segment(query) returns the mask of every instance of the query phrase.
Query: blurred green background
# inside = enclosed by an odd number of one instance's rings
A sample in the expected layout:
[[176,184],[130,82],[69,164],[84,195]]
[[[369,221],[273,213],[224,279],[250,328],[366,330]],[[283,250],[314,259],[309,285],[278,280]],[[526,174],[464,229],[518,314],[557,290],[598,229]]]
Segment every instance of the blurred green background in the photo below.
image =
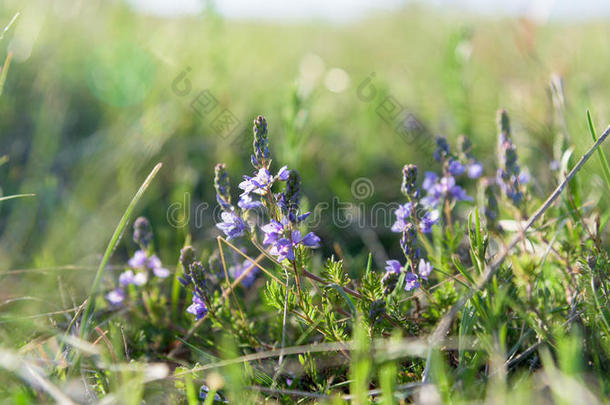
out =
[[[341,201],[370,204],[380,201],[400,201],[400,168],[406,163],[418,163],[420,170],[437,169],[429,151],[405,141],[378,113],[378,106],[390,95],[434,135],[446,135],[452,144],[461,132],[471,136],[475,153],[486,165],[486,175],[493,175],[496,143],[495,111],[505,107],[511,115],[520,157],[533,175],[533,192],[541,198],[556,185],[549,169],[555,139],[564,130],[579,157],[592,142],[586,128],[585,110],[590,107],[600,129],[610,122],[610,40],[610,29],[604,20],[552,20],[542,25],[523,18],[479,16],[413,5],[340,24],[318,21],[290,23],[223,19],[210,5],[202,14],[172,19],[140,14],[120,2],[5,0],[0,6],[0,26],[4,27],[17,11],[21,15],[0,42],[1,60],[11,51],[12,62],[0,103],[0,155],[8,155],[9,161],[0,168],[2,194],[35,193],[36,197],[0,203],[0,269],[50,268],[48,273],[4,277],[0,295],[9,298],[34,287],[41,277],[75,287],[72,293],[81,297],[87,290],[96,264],[128,202],[153,166],[160,161],[165,165],[138,206],[137,214],[149,217],[155,230],[155,242],[164,263],[175,263],[186,233],[191,232],[197,245],[210,245],[216,234],[211,209],[197,215],[196,205],[205,202],[214,207],[213,170],[215,162],[226,162],[235,189],[242,175],[251,173],[249,162],[252,120],[259,114],[267,116],[275,170],[285,163],[301,172],[309,206],[338,197]],[[384,227],[338,229],[327,217],[314,229],[324,240],[323,253],[332,253],[334,241],[346,256],[362,261],[377,241],[394,250],[399,240]],[[599,162],[595,158],[580,174],[590,194],[584,197],[607,209],[608,199],[600,177]],[[549,84],[553,73],[563,78],[565,101],[562,119],[553,106]],[[351,183],[362,176],[371,180],[376,188],[364,202],[353,197]],[[226,108],[239,122],[229,135],[215,127],[214,118]],[[189,204],[187,226],[173,227],[167,220],[167,210]],[[206,89],[218,103],[211,113],[196,113],[192,104]],[[375,89],[370,101],[359,95],[359,86],[369,77]],[[122,263],[134,246],[123,241],[112,262]],[[58,290],[49,289],[33,295],[52,297]],[[82,266],[73,271],[52,270],[65,265]]]

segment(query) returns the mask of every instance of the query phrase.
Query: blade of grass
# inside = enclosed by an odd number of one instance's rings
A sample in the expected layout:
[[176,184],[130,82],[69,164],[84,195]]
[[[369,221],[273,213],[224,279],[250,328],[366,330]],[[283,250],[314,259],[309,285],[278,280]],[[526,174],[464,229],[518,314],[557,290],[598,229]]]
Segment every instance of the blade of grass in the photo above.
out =
[[35,194],[15,194],[17,195],[12,195],[8,196],[0,197],[0,201],[4,201],[13,199],[27,197],[32,197],[37,195]]
[[89,322],[94,310],[94,298],[98,291],[98,287],[105,268],[124,231],[127,226],[131,215],[136,205],[162,166],[162,163],[158,163],[153,169],[134,196],[128,206],[114,232],[107,247],[96,273],[82,318],[79,337],[84,340],[89,331]]
[[[181,285],[179,278],[180,274],[184,273],[184,269],[179,260],[177,266],[177,271],[174,272],[174,277],[172,285],[171,302],[171,313],[174,320],[178,320],[178,303],[180,299]],[[189,232],[186,237],[183,246],[183,248],[191,244],[191,236]]]
[[[607,186],[610,191],[610,167],[607,160],[602,148],[597,149],[598,154],[601,164]],[[597,142],[598,138],[597,139],[595,127],[593,123],[592,117],[589,108],[586,112],[587,116],[588,126],[592,137],[594,142]]]
[[12,53],[8,52],[4,63],[0,70],[0,96],[2,95],[5,81],[7,77],[8,71],[12,57]]
[[20,15],[20,12],[17,12],[12,18],[8,24],[4,29],[0,35],[0,39],[1,41],[4,37],[4,36],[14,23]]

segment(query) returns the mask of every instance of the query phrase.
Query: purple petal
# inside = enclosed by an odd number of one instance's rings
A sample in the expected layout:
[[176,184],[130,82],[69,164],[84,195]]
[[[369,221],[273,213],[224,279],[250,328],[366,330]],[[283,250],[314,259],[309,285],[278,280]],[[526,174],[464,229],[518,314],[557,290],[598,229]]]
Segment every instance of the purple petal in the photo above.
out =
[[418,281],[417,275],[413,273],[410,272],[405,274],[405,290],[408,291],[414,290],[420,286],[420,284]]
[[320,242],[320,238],[312,232],[309,232],[304,238],[303,236],[302,243],[303,245],[309,247],[314,248],[318,247]]
[[396,232],[398,233],[403,232],[407,224],[406,223],[406,222],[401,219],[399,219],[392,225],[391,230],[392,232]]
[[142,268],[146,266],[148,258],[146,252],[142,250],[139,250],[134,253],[133,257],[129,259],[128,264],[131,267],[135,269],[140,268]]
[[478,178],[482,175],[483,171],[483,165],[480,163],[475,161],[475,162],[469,165],[468,168],[468,177],[474,179]]
[[118,288],[109,292],[105,297],[108,300],[110,304],[115,305],[120,305],[123,301],[125,297],[123,290],[122,289]]
[[134,274],[132,270],[127,270],[120,274],[118,281],[119,281],[119,285],[123,287],[133,283],[134,278]]
[[387,272],[391,272],[398,273],[402,270],[402,266],[399,261],[395,260],[387,260],[385,269]]
[[436,182],[438,178],[437,174],[433,172],[426,172],[425,174],[425,178],[422,185],[422,188],[428,191]]
[[141,286],[145,284],[146,284],[147,280],[148,280],[148,276],[146,272],[140,272],[136,273],[133,279],[133,284],[137,286]]
[[405,220],[409,217],[410,217],[413,209],[413,207],[412,203],[406,203],[403,205],[399,206],[399,208],[394,211],[394,213],[398,219]]
[[287,166],[283,166],[279,171],[277,175],[277,178],[280,180],[285,181],[288,179],[289,175],[289,171],[287,168]]
[[430,274],[432,271],[432,265],[428,262],[421,258],[418,267],[418,272],[421,278],[425,280],[427,280],[427,278]]
[[157,268],[162,266],[160,259],[155,255],[153,255],[148,259],[147,266],[148,268],[153,269]]
[[462,163],[457,160],[452,160],[449,164],[448,169],[451,174],[455,176],[458,176],[465,172],[465,168]]
[[153,273],[156,274],[154,275],[160,278],[166,278],[170,275],[170,271],[168,269],[160,267],[158,267],[153,269]]

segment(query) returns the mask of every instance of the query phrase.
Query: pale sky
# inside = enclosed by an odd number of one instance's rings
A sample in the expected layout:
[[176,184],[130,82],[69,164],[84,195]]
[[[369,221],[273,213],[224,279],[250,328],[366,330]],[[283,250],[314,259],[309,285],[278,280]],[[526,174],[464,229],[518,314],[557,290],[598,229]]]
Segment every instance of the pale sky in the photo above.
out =
[[[305,20],[315,18],[333,21],[347,21],[365,16],[370,12],[381,11],[390,11],[413,0],[217,0],[213,2],[217,10],[227,18],[252,18],[278,20]],[[610,0],[420,0],[419,3],[444,7],[451,6],[487,14],[528,15],[539,19],[554,18],[583,18],[605,16],[610,17]],[[125,0],[144,12],[163,15],[190,14],[201,12],[205,0]]]

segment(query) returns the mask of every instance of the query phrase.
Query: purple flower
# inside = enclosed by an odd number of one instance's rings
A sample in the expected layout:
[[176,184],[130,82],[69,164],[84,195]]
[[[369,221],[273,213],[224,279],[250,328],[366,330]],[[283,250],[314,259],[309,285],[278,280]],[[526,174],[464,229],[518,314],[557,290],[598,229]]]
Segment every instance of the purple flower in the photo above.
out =
[[154,269],[153,267],[153,272],[155,275],[156,276],[160,278],[167,278],[170,274],[170,273],[169,269],[161,267],[155,267]]
[[258,201],[252,199],[251,195],[247,194],[241,196],[239,202],[238,200],[238,205],[241,209],[245,210],[252,209],[259,207],[263,205],[262,202]]
[[456,185],[456,186],[452,187],[451,190],[451,195],[454,200],[459,201],[473,201],[473,198],[467,195],[465,190],[461,187]]
[[474,161],[473,163],[469,164],[467,169],[468,173],[468,177],[474,179],[478,178],[482,175],[483,171],[483,167],[481,163]]
[[426,172],[425,175],[424,182],[423,180],[422,188],[428,191],[433,188],[437,181],[438,177],[437,173],[431,172]]
[[276,176],[278,180],[284,181],[288,180],[289,174],[290,171],[288,170],[287,166],[283,166],[278,172],[277,176]]
[[420,286],[417,275],[411,272],[407,272],[405,276],[405,290],[408,291],[414,290]]
[[407,226],[407,222],[412,213],[413,209],[413,204],[409,202],[405,204],[398,207],[394,212],[396,216],[396,222],[392,226],[391,230],[394,232],[402,232],[405,228]]
[[265,237],[262,244],[271,245],[269,253],[277,258],[280,262],[285,259],[291,260],[295,260],[294,249],[299,245],[311,248],[315,248],[319,246],[320,238],[311,232],[302,237],[300,231],[296,230],[293,230],[289,238],[285,236],[285,230],[284,225],[276,221],[272,221],[272,222],[262,227]]
[[263,195],[267,192],[268,188],[273,184],[274,179],[273,177],[266,168],[260,168],[257,173],[256,176],[252,177],[244,176],[244,181],[239,184],[239,188],[245,191],[241,195],[246,195],[252,193]]
[[[319,237],[312,232],[310,232],[304,236],[300,241],[301,244],[307,247],[314,248],[315,248],[319,247],[320,239]],[[298,231],[294,231],[297,232],[300,237],[300,232]],[[294,241],[294,237],[293,235],[293,239]]]
[[426,197],[421,200],[423,204],[431,208],[435,208],[440,202],[442,198],[451,198],[457,201],[465,200],[468,201],[472,201],[471,197],[467,195],[464,189],[456,184],[453,176],[446,176],[443,177],[429,189]]
[[464,173],[465,169],[464,165],[460,162],[457,160],[453,160],[449,163],[448,170],[452,175],[457,176],[458,176]]
[[528,184],[530,180],[530,176],[528,172],[526,170],[528,169],[523,169],[525,170],[521,171],[518,177],[520,185],[521,184]]
[[441,178],[439,184],[438,182],[438,187],[440,191],[443,195],[448,195],[455,186],[455,181],[454,177],[450,176],[446,176],[442,178]]
[[160,268],[162,265],[160,260],[157,256],[153,254],[148,259],[147,263],[147,267],[152,268],[150,269]]
[[190,313],[194,315],[197,321],[204,317],[208,312],[207,306],[202,298],[196,293],[193,293],[192,304],[187,308],[186,312]]
[[228,272],[230,276],[234,279],[239,278],[244,272],[252,267],[248,274],[242,279],[241,283],[244,287],[248,287],[252,285],[256,277],[260,270],[254,263],[249,260],[245,260],[243,263],[235,265],[229,268]]
[[286,259],[293,261],[295,258],[294,254],[293,249],[294,244],[290,242],[290,240],[286,238],[281,238],[270,247],[269,253],[277,258],[280,262]]
[[221,215],[223,221],[215,225],[227,235],[228,239],[232,239],[242,235],[245,230],[245,225],[243,220],[237,215],[233,212],[228,212],[224,211]]
[[139,250],[134,253],[133,257],[129,259],[128,264],[130,267],[135,269],[138,268],[144,268],[146,267],[148,262],[148,258],[147,253],[143,250]]
[[135,273],[131,270],[127,270],[119,276],[119,285],[122,287],[132,284],[137,286],[141,286],[146,284],[148,278],[146,272],[139,272]]
[[284,231],[284,226],[282,223],[272,220],[270,223],[265,225],[261,228],[264,233],[264,237],[263,244],[270,244],[274,243],[278,241],[282,235]]
[[115,305],[116,306],[121,305],[124,300],[125,296],[124,292],[121,288],[116,288],[108,293],[105,297],[109,302],[111,305]]
[[423,280],[427,280],[427,278],[430,274],[431,273],[433,268],[431,264],[423,259],[420,259],[420,261],[418,267],[418,271],[419,275]]
[[421,218],[420,224],[420,228],[423,233],[430,233],[432,230],[432,226],[438,223],[439,219],[439,213],[437,210],[433,210],[428,212]]
[[403,267],[398,260],[387,260],[386,262],[386,266],[385,268],[386,272],[400,273]]
[[170,272],[168,269],[163,267],[161,261],[157,256],[153,254],[153,255],[148,258],[148,262],[147,264],[148,268],[152,269],[152,270],[155,275],[156,276],[160,278],[165,278],[169,276]]

